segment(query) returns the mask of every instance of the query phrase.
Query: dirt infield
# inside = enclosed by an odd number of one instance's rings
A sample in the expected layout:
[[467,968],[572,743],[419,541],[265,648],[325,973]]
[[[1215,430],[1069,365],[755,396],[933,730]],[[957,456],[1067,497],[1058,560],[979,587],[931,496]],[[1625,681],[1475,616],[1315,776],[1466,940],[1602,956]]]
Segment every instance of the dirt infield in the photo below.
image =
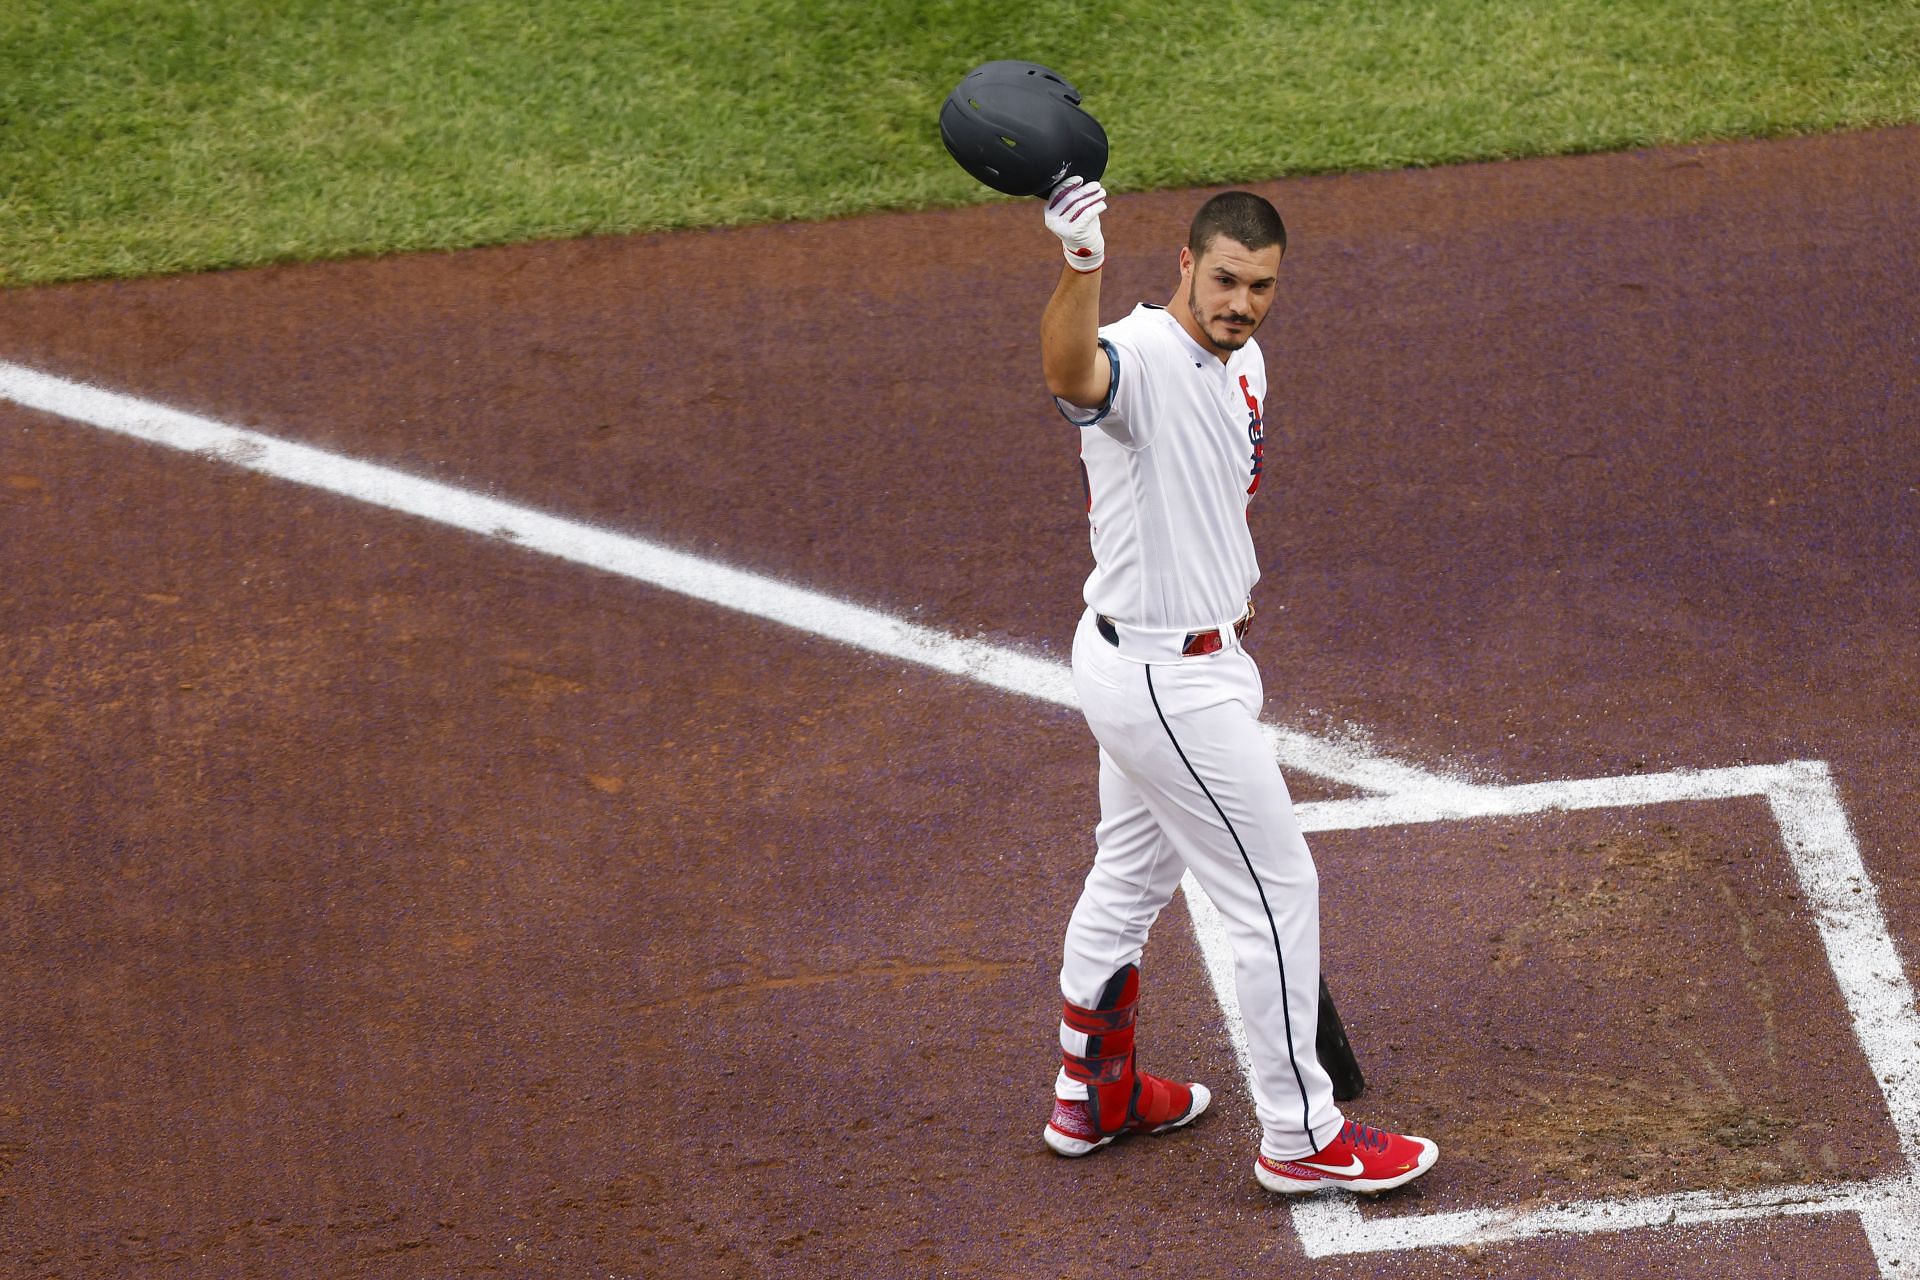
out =
[[[1438,1169],[1361,1219],[1406,1225],[1492,1211],[1485,1240],[1341,1257],[1252,1182],[1253,1115],[1184,899],[1166,914],[1147,953],[1142,1062],[1213,1083],[1216,1110],[1189,1131],[1067,1163],[1044,1151],[1059,935],[1092,849],[1093,747],[1076,713],[623,578],[0,400],[0,904],[0,1274],[26,1276],[1661,1276],[1914,1274],[1898,1225],[1788,1205],[1707,1223],[1501,1236],[1497,1221],[1548,1207],[1875,1185],[1912,1175],[1920,1123],[1876,1075],[1832,949],[1770,808],[1754,798],[1319,831],[1328,973],[1372,1084],[1352,1114],[1439,1140]],[[1920,129],[1270,184],[1293,241],[1270,326],[1269,479],[1253,509],[1268,720],[1439,776],[1497,785],[1826,761],[1904,974],[1920,973],[1920,625]],[[0,358],[648,539],[994,645],[1063,662],[1088,561],[1072,435],[1040,394],[1035,334],[1056,259],[1031,205],[0,293]],[[1110,216],[1106,314],[1167,295],[1193,192],[1119,197]],[[1303,805],[1352,798],[1350,779],[1293,773]]]

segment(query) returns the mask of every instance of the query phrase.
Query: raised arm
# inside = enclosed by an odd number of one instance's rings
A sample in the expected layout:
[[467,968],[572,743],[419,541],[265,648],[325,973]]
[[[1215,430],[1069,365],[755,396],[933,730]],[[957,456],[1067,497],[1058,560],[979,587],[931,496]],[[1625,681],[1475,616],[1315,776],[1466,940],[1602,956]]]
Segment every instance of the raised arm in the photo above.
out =
[[1097,341],[1101,270],[1104,260],[1104,243],[1098,218],[1105,207],[1105,193],[1101,185],[1070,177],[1052,192],[1047,205],[1046,225],[1062,241],[1066,264],[1041,320],[1042,364],[1049,393],[1081,407],[1094,408],[1106,401],[1110,378],[1109,360]]

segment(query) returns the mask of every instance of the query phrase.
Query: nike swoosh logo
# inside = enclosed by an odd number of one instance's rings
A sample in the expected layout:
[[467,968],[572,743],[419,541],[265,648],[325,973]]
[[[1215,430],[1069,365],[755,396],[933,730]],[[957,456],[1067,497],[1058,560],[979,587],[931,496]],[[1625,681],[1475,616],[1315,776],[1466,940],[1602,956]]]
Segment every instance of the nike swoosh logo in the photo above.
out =
[[1305,1167],[1336,1176],[1351,1177],[1360,1175],[1364,1170],[1364,1163],[1357,1157],[1353,1157],[1349,1166],[1334,1167],[1303,1160],[1297,1162]]

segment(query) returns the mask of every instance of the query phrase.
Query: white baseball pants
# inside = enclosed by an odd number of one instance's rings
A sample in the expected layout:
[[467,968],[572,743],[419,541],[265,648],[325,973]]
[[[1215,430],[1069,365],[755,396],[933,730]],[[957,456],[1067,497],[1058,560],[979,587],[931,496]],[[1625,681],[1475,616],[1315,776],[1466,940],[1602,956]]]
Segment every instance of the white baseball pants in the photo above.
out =
[[[1264,693],[1255,661],[1235,642],[1210,655],[1150,664],[1127,659],[1096,630],[1091,610],[1082,617],[1073,647],[1073,676],[1084,714],[1099,744],[1101,818],[1096,831],[1096,857],[1066,931],[1061,983],[1065,1000],[1091,1006],[1116,969],[1139,960],[1152,925],[1189,867],[1220,914],[1233,947],[1238,997],[1245,1025],[1264,1154],[1277,1161],[1306,1157],[1335,1139],[1342,1123],[1329,1078],[1318,1061],[1319,927],[1317,874],[1271,748],[1256,724]],[[1166,1075],[1167,1066],[1142,1055],[1142,1066]]]

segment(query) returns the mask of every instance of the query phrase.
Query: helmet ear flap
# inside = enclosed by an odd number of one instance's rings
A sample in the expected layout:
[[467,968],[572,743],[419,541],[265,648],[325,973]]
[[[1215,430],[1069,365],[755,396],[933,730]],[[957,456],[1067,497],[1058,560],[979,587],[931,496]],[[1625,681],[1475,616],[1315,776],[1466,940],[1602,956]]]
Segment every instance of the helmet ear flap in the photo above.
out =
[[942,104],[938,122],[943,144],[959,165],[982,183],[1009,195],[1044,195],[1070,173],[1095,182],[1104,174],[1109,149],[1105,130],[1080,104],[1080,95],[1071,83],[1042,64],[1011,60],[984,63],[967,74]]

